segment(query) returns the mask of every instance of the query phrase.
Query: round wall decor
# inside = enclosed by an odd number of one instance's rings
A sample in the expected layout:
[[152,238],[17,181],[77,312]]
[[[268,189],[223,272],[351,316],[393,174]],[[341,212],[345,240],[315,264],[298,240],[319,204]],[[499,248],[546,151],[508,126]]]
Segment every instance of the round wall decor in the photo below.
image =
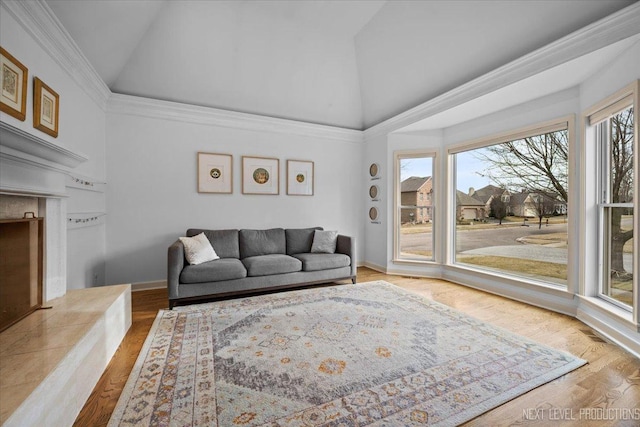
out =
[[371,199],[375,199],[377,198],[379,193],[379,189],[377,185],[371,185],[369,189],[369,194]]
[[373,163],[370,165],[369,172],[370,176],[373,178],[378,176],[379,172],[379,166],[377,163]]
[[369,209],[369,218],[373,221],[375,221],[378,217],[378,212],[377,208],[373,207]]

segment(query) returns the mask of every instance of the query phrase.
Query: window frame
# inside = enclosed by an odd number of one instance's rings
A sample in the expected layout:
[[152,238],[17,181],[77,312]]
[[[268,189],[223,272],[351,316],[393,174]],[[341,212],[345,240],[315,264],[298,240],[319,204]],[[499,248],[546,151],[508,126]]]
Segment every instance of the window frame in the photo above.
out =
[[[638,249],[638,190],[640,186],[638,182],[638,149],[640,145],[638,141],[638,110],[637,93],[638,81],[621,91],[599,103],[590,114],[585,113],[585,126],[593,129],[596,154],[596,165],[597,179],[595,189],[595,201],[597,212],[597,280],[595,292],[595,296],[613,306],[631,313],[637,324],[640,316],[638,312],[639,306],[638,287],[638,261],[633,262],[632,304],[628,305],[608,295],[604,290],[611,287],[610,278],[610,233],[607,219],[610,211],[616,208],[632,208],[634,213],[633,253],[637,259]],[[631,107],[634,109],[634,145],[633,149],[634,173],[634,202],[612,202],[610,185],[611,175],[610,157],[611,141],[611,135],[610,118]]]
[[436,174],[437,156],[437,152],[432,150],[399,150],[394,152],[394,187],[393,210],[393,257],[392,262],[398,264],[433,264],[437,262],[436,252],[435,225],[437,220],[436,209],[436,205],[437,197],[426,197],[427,201],[431,202],[430,208],[431,208],[432,237],[431,246],[432,255],[430,259],[422,259],[401,257],[401,252],[400,247],[401,241],[400,236],[401,216],[401,212],[404,206],[401,203],[401,167],[400,162],[405,159],[420,158],[431,158],[432,164],[431,171],[432,189],[432,193],[437,191],[436,185],[437,179]]
[[451,146],[447,150],[447,155],[449,168],[448,181],[448,210],[447,217],[449,226],[447,230],[447,238],[448,246],[446,256],[446,265],[467,270],[475,271],[498,278],[506,279],[514,283],[520,283],[537,287],[555,289],[572,293],[576,293],[578,280],[578,263],[575,256],[577,245],[571,236],[576,233],[575,229],[577,209],[568,209],[567,220],[568,244],[566,285],[543,280],[538,280],[506,271],[498,271],[456,261],[456,179],[457,175],[455,154],[530,137],[562,130],[567,130],[568,156],[568,198],[567,205],[578,205],[575,194],[574,163],[571,159],[576,158],[575,147],[575,114],[569,115],[560,117],[528,126],[505,131],[501,133],[490,136],[467,141]]

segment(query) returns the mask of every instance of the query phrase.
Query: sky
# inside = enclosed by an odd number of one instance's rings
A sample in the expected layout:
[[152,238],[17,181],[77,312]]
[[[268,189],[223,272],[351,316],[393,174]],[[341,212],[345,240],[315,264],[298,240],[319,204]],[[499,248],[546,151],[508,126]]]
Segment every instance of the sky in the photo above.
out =
[[[468,193],[469,188],[479,189],[493,183],[489,179],[480,175],[487,167],[485,163],[477,159],[470,151],[457,154],[456,159],[457,179],[456,188],[464,193]],[[432,176],[432,158],[416,158],[412,159],[401,159],[401,180],[414,176],[423,177]]]

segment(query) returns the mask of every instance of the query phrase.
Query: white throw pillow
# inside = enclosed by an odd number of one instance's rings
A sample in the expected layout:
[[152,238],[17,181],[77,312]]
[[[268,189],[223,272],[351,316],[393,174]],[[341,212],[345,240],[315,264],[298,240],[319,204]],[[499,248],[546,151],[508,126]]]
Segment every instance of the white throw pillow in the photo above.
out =
[[338,231],[329,231],[315,230],[314,237],[311,249],[311,253],[328,253],[332,254],[335,253],[337,241]]
[[210,242],[204,233],[201,233],[193,237],[180,237],[179,239],[183,244],[187,261],[193,265],[200,264],[209,261],[215,260],[220,258],[215,252]]

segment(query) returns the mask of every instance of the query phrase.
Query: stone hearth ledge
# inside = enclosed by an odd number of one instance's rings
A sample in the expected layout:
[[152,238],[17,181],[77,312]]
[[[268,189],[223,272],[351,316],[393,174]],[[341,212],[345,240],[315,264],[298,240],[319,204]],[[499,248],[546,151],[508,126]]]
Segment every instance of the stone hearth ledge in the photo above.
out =
[[39,310],[4,331],[0,335],[0,424],[4,426],[71,426],[131,325],[131,286],[127,284],[67,291],[66,295],[44,303],[52,309]]

